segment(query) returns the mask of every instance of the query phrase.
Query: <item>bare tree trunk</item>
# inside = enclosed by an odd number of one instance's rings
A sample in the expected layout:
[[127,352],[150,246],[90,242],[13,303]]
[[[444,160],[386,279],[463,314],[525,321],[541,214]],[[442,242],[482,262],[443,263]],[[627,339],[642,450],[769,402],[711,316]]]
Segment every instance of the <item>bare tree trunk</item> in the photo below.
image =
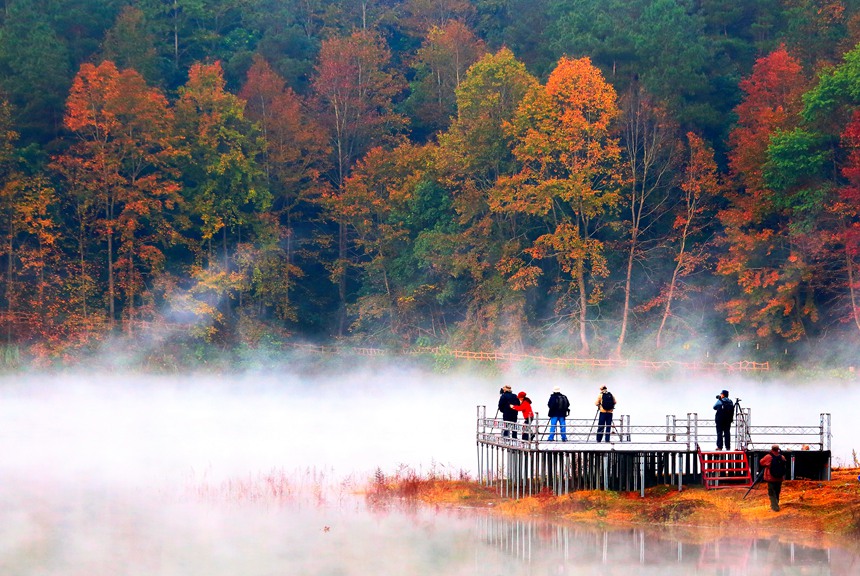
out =
[[8,254],[7,269],[6,288],[7,310],[7,335],[6,333],[7,344],[11,344],[12,340],[12,315],[14,308],[14,285],[13,281],[14,267],[14,245],[13,241],[14,235],[14,228],[10,217],[10,228],[8,242]]
[[685,232],[678,258],[672,277],[668,293],[666,299],[666,303],[656,338],[656,348],[661,348],[661,335],[671,311],[671,305],[677,281],[678,276],[683,264],[683,259],[685,252],[686,232]]
[[696,196],[688,192],[686,208],[686,217],[681,237],[681,241],[676,265],[674,269],[667,296],[666,303],[656,337],[656,347],[661,348],[661,339],[664,328],[671,311],[671,305],[680,272],[683,268],[686,251],[686,242],[689,235],[689,231],[698,206],[698,200]]
[[339,267],[338,288],[339,305],[337,323],[337,333],[339,337],[345,336],[346,328],[346,299],[347,287],[346,270],[347,248],[347,225],[342,219],[339,223],[338,252]]
[[587,337],[586,325],[587,319],[587,299],[585,278],[584,269],[584,263],[581,258],[577,263],[577,280],[579,291],[580,300],[579,323],[579,332],[582,352],[586,354],[590,354],[590,349]]
[[113,258],[113,214],[112,197],[108,195],[106,210],[107,224],[108,228],[107,233],[107,254],[108,276],[109,300],[109,327],[113,331],[115,320],[115,288]]
[[631,296],[632,282],[632,272],[638,235],[635,227],[631,239],[631,243],[628,255],[628,259],[626,271],[626,279],[624,293],[624,304],[623,308],[621,328],[616,348],[616,356],[621,356],[622,349],[626,336]]
[[[222,240],[223,262],[223,271],[225,275],[225,282],[227,277],[229,277],[229,259],[227,241],[227,228],[226,224],[222,228]],[[229,283],[227,283],[224,297],[224,302],[225,310],[229,315],[232,311],[230,291],[229,288]]]
[[88,316],[87,301],[87,288],[85,284],[85,228],[82,219],[81,221],[79,231],[79,256],[80,272],[81,290],[82,310],[83,318],[86,320]]
[[134,272],[133,263],[133,250],[130,249],[129,253],[128,272],[128,300],[127,304],[128,310],[128,329],[127,331],[129,335],[133,334],[134,310],[134,281],[133,270]]
[[179,44],[178,23],[179,15],[178,0],[174,0],[173,5],[173,28],[174,50],[174,63],[176,68],[179,69]]
[[860,305],[858,305],[857,294],[854,287],[855,285],[855,272],[853,260],[847,249],[846,250],[846,261],[848,276],[849,291],[852,310],[852,315],[856,326],[860,331]]

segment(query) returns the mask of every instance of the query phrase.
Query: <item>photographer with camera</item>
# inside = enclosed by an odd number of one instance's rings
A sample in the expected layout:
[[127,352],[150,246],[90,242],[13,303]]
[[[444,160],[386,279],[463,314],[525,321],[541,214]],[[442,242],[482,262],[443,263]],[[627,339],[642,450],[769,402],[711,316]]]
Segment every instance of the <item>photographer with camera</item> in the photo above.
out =
[[729,391],[723,389],[720,394],[716,396],[717,401],[714,406],[717,437],[717,450],[722,450],[724,444],[726,451],[731,450],[730,445],[730,431],[733,420],[734,412],[734,405],[732,401],[729,397]]

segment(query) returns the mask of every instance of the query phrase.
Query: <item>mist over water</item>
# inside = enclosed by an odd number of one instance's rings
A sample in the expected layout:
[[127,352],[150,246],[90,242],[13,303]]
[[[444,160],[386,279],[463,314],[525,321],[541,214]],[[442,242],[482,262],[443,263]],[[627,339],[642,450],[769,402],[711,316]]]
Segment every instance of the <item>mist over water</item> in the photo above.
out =
[[[647,537],[637,536],[616,543],[614,564],[588,552],[598,537],[594,533],[544,537],[558,527],[540,524],[525,530],[517,523],[488,519],[473,511],[369,510],[353,492],[378,469],[389,475],[404,466],[423,472],[475,475],[475,416],[480,403],[493,415],[502,383],[527,392],[543,417],[552,387],[558,385],[572,399],[572,418],[593,418],[598,387],[605,382],[618,398],[618,413],[630,414],[632,425],[663,424],[666,414],[711,416],[715,394],[725,387],[751,409],[754,425],[818,425],[820,412],[832,412],[834,463],[850,463],[859,424],[851,415],[858,399],[857,384],[763,381],[714,375],[661,380],[640,375],[595,374],[588,378],[557,373],[519,374],[514,370],[498,376],[429,373],[413,367],[355,366],[343,374],[286,371],[215,376],[201,374],[161,376],[113,373],[5,375],[0,384],[0,572],[12,574],[272,574],[606,574],[609,567],[639,573],[686,574],[694,564],[658,560],[677,556],[677,543],[648,540],[648,550],[663,550],[643,564],[638,551]],[[254,491],[268,483],[283,488],[283,495],[261,497]],[[834,566],[826,554],[816,565]]]
[[599,385],[606,383],[618,401],[617,413],[630,415],[633,426],[663,424],[668,413],[681,417],[696,411],[700,418],[711,419],[715,394],[725,388],[752,411],[752,424],[818,426],[821,412],[832,413],[834,465],[852,463],[852,450],[860,447],[860,423],[852,416],[860,398],[858,383],[762,381],[715,375],[700,375],[662,381],[637,375],[594,375],[587,379],[555,373],[488,377],[432,374],[418,370],[358,366],[348,373],[316,376],[285,372],[227,375],[174,375],[70,374],[6,376],[0,380],[0,439],[4,452],[0,472],[31,477],[81,478],[151,482],[204,474],[213,479],[270,470],[314,469],[357,478],[379,469],[388,474],[403,465],[422,471],[473,473],[476,466],[474,444],[476,405],[486,405],[489,416],[494,414],[501,384],[528,392],[539,415],[546,416],[546,402],[553,387],[558,384],[571,400],[571,418],[593,419]]

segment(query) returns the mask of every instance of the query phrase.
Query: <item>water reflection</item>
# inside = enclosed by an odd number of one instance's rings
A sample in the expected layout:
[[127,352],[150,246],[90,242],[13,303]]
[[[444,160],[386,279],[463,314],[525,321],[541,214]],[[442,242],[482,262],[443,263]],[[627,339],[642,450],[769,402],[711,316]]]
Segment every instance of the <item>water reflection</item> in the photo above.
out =
[[323,500],[293,492],[288,498],[259,498],[256,493],[210,492],[144,488],[132,491],[113,485],[86,484],[73,486],[0,476],[0,573],[21,576],[258,576],[471,575],[475,576],[642,575],[856,575],[860,566],[856,554],[846,549],[802,545],[783,538],[719,537],[702,530],[667,533],[644,529],[608,530],[542,521],[510,521],[483,510],[381,505],[367,506],[363,498],[343,495]]
[[537,521],[512,521],[492,516],[481,516],[476,521],[476,531],[491,550],[503,552],[513,563],[530,566],[529,574],[566,575],[598,574],[602,575],[621,574],[692,574],[726,576],[744,575],[757,576],[801,575],[806,576],[856,574],[860,571],[860,560],[854,553],[838,548],[821,548],[798,544],[784,537],[707,537],[706,531],[688,530],[681,534],[668,535],[657,531],[640,528],[621,530],[607,530]]

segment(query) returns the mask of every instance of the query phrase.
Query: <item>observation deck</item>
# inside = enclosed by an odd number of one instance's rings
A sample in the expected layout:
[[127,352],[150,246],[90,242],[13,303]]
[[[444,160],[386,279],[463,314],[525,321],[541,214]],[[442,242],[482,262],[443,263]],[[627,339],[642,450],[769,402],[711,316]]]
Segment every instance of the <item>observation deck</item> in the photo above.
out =
[[[661,424],[632,425],[630,415],[615,413],[608,441],[596,442],[598,425],[596,419],[566,419],[566,441],[557,428],[554,441],[549,441],[551,421],[536,414],[530,423],[504,421],[500,415],[488,418],[486,405],[477,407],[477,435],[478,482],[497,489],[501,494],[515,498],[535,494],[547,487],[557,494],[578,490],[639,491],[643,497],[645,488],[662,484],[677,486],[680,491],[684,485],[704,484],[699,451],[712,451],[716,444],[716,430],[712,415],[706,419],[693,412],[681,416],[669,414]],[[779,445],[789,464],[787,479],[803,478],[829,481],[831,473],[831,414],[821,413],[817,424],[799,425],[754,424],[751,408],[737,406],[730,440],[736,452],[745,451],[754,479],[759,473],[758,461],[775,444]],[[726,479],[733,473],[727,470]]]

